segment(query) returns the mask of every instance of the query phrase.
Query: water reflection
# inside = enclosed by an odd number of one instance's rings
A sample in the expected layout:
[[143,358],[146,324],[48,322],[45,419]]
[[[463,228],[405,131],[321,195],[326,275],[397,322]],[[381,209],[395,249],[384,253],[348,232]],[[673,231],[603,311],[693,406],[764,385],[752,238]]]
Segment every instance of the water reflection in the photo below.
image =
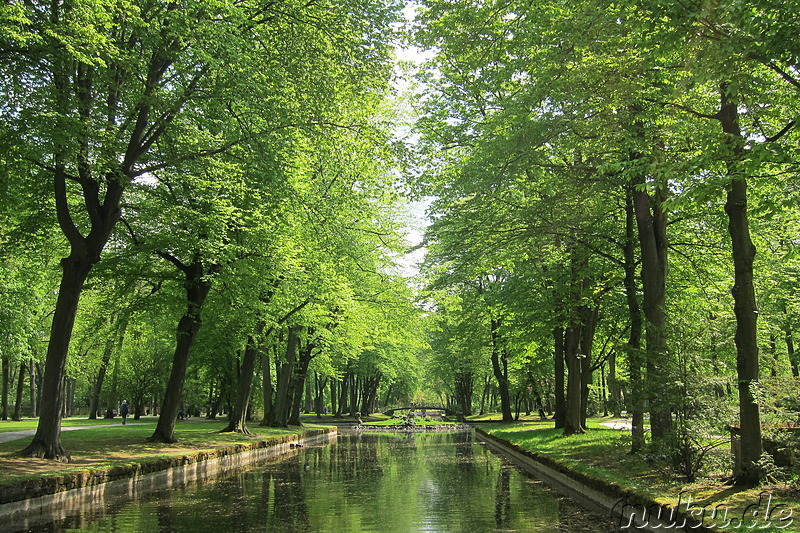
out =
[[586,512],[518,471],[475,442],[473,432],[395,435],[341,434],[333,445],[306,447],[282,461],[257,465],[214,480],[157,493],[89,511],[80,516],[48,524],[34,531],[175,532],[211,531],[215,533],[263,531],[276,532],[448,532],[457,533],[495,531],[615,531],[608,518]]

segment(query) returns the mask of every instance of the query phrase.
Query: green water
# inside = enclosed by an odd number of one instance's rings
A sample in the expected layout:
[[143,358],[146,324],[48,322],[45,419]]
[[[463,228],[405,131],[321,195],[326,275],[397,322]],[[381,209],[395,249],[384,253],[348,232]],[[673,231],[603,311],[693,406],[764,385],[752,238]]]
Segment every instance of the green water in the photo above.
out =
[[527,477],[476,442],[473,432],[396,435],[340,434],[335,444],[305,447],[277,462],[255,465],[215,479],[104,505],[101,509],[88,509],[82,514],[42,526],[32,531],[169,532],[448,532],[535,531],[592,532],[615,531],[610,519],[584,510],[533,479]]

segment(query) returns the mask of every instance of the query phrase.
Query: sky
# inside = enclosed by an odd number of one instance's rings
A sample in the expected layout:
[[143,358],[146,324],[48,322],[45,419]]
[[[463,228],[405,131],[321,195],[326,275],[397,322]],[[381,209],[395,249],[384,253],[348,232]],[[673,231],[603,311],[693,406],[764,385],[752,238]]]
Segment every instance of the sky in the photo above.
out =
[[[424,199],[419,201],[408,201],[407,206],[407,213],[409,222],[406,228],[406,238],[408,242],[409,248],[415,248],[421,244],[425,228],[429,223],[425,213],[432,199]],[[414,46],[402,46],[396,45],[396,59],[400,62],[410,62],[416,66],[421,65],[425,60],[430,59],[434,54],[430,51],[424,51]],[[417,276],[419,270],[419,265],[424,258],[425,248],[421,247],[397,259],[402,274],[407,277]],[[408,72],[404,72],[396,66],[395,91],[401,97],[412,89],[412,84],[408,77]],[[399,125],[396,136],[412,143],[415,142],[415,134],[404,125]],[[403,10],[403,14],[408,24],[414,21],[417,4],[412,2],[408,2]],[[410,121],[418,110],[407,108],[408,117]],[[418,101],[418,99],[406,99],[405,102],[411,102]]]

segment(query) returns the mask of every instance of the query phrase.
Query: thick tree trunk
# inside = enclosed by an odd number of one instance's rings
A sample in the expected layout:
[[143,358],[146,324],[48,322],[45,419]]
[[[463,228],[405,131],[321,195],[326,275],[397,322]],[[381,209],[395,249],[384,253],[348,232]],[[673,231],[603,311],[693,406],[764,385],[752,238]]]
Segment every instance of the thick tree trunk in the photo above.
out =
[[192,264],[181,268],[186,276],[185,285],[187,300],[187,308],[177,327],[176,347],[170,376],[161,406],[159,419],[155,431],[148,441],[170,443],[176,442],[174,431],[178,413],[180,409],[186,371],[192,346],[202,324],[201,314],[203,305],[210,290],[212,282],[206,275],[202,262],[196,259]]
[[729,183],[725,207],[729,222],[728,229],[731,240],[734,268],[734,284],[732,291],[736,321],[735,343],[737,350],[737,373],[739,398],[741,470],[734,473],[739,484],[754,484],[761,480],[757,464],[763,451],[759,407],[751,388],[759,382],[759,355],[757,335],[757,310],[753,280],[753,264],[756,250],[750,238],[747,206],[747,186],[745,177],[739,174],[738,165],[744,156],[743,151],[744,140],[739,127],[737,103],[728,96],[728,86],[724,83],[721,87],[721,106],[719,116],[723,132],[728,135],[728,145],[731,150],[731,159],[728,164]]
[[737,480],[744,484],[751,484],[759,481],[759,474],[756,465],[762,453],[761,429],[759,407],[750,387],[759,381],[759,369],[757,335],[757,311],[753,283],[753,263],[755,248],[750,240],[747,213],[746,185],[744,180],[737,179],[731,184],[725,208],[729,218],[729,231],[732,240],[735,271],[735,279],[732,291],[734,299],[734,308],[737,324],[735,336],[735,342],[737,349],[737,374],[738,380],[742,471],[737,473]]
[[647,382],[649,394],[651,433],[654,439],[663,438],[671,429],[671,392],[669,374],[669,356],[666,339],[666,287],[667,265],[666,218],[661,206],[664,194],[662,187],[658,186],[654,197],[639,188],[646,186],[643,176],[637,185],[632,188],[633,202],[639,238],[642,261],[642,268],[641,272],[643,295],[642,305],[645,317]]
[[24,388],[24,383],[27,372],[25,362],[20,363],[16,392],[16,398],[14,412],[12,416],[12,420],[17,421],[21,421],[22,417],[21,411]]
[[644,384],[642,378],[642,356],[641,349],[642,317],[637,294],[635,247],[636,242],[634,208],[633,197],[634,185],[630,184],[626,200],[626,237],[623,249],[625,278],[624,283],[629,317],[630,331],[627,348],[630,383],[629,397],[627,402],[631,417],[631,453],[637,453],[645,444],[644,430]]
[[61,422],[61,412],[64,399],[64,375],[71,336],[78,307],[81,290],[92,266],[99,258],[99,249],[96,257],[93,261],[85,254],[81,255],[76,252],[61,261],[62,277],[54,313],[41,387],[41,400],[39,406],[40,415],[36,433],[31,443],[21,451],[20,455],[70,462],[71,458],[68,452],[62,447],[60,438]]
[[500,319],[490,318],[491,352],[491,359],[493,371],[497,384],[500,397],[502,417],[503,422],[513,422],[513,417],[509,387],[508,372],[508,358],[501,340],[499,329],[500,329]]

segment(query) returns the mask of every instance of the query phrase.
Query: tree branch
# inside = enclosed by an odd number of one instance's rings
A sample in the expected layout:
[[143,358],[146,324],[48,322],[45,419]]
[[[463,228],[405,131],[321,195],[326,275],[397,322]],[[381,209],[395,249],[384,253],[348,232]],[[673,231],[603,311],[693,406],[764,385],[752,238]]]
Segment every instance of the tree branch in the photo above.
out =
[[183,272],[188,275],[189,273],[189,266],[184,263],[174,256],[168,253],[160,251],[155,251],[156,255],[170,262]]
[[652,103],[666,107],[672,107],[681,110],[699,118],[703,118],[710,119],[719,120],[720,116],[720,112],[713,114],[702,113],[695,110],[685,105],[668,102],[658,101],[658,100],[646,98],[645,100]]
[[770,137],[766,137],[765,140],[767,142],[773,142],[779,139],[789,132],[796,124],[795,120],[791,120],[782,130],[775,135]]

